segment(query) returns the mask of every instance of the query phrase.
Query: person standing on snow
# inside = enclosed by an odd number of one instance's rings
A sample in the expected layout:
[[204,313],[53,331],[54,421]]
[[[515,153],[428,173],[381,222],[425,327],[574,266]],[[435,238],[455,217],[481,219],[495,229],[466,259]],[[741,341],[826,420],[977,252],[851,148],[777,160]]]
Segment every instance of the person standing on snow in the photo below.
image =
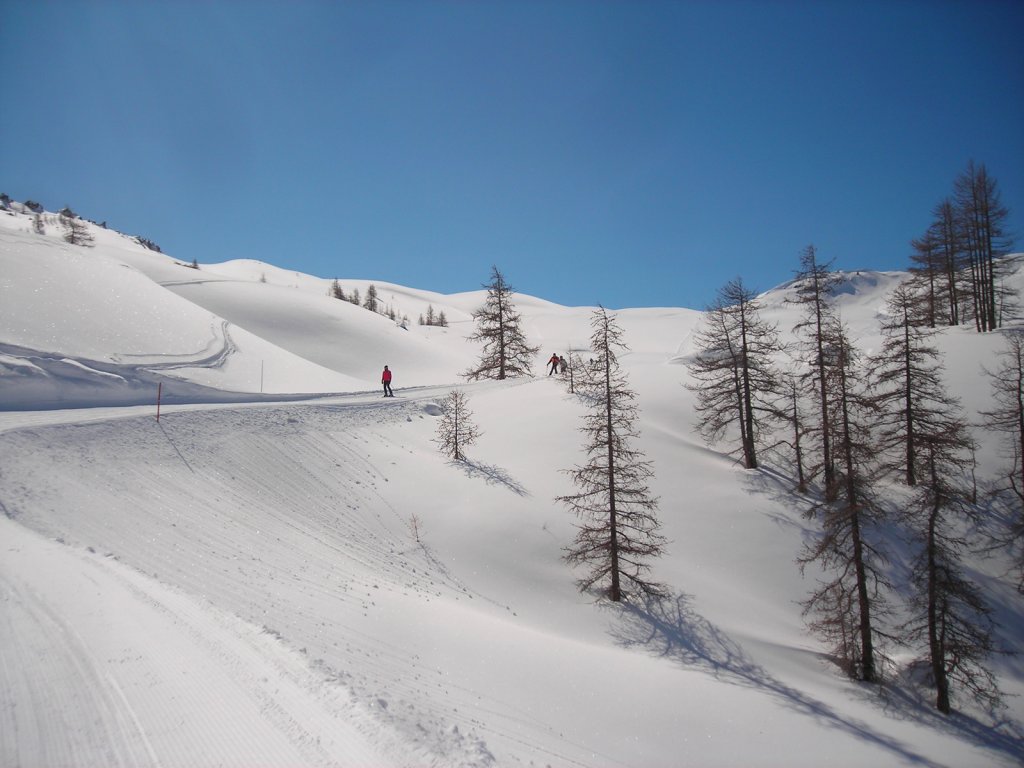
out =
[[549,376],[553,374],[557,371],[559,364],[559,357],[557,353],[553,353],[551,357],[548,361],[549,366],[550,364]]
[[384,390],[384,397],[394,397],[391,387],[392,373],[387,365],[385,365],[382,374],[382,382]]

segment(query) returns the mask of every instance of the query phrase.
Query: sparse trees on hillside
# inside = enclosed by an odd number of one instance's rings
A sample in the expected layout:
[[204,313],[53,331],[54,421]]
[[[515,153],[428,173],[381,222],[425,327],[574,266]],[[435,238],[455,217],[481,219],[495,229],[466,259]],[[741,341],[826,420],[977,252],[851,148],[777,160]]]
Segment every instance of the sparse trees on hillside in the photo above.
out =
[[341,300],[347,300],[344,291],[337,278],[335,278],[332,282],[330,289],[330,294],[333,298]]
[[419,325],[447,327],[448,323],[446,316],[443,310],[436,313],[432,305],[428,305],[426,316],[420,314]]
[[802,337],[801,349],[806,371],[803,378],[817,402],[819,418],[817,424],[808,426],[808,431],[819,435],[821,448],[820,459],[811,465],[812,474],[822,474],[826,501],[832,501],[837,497],[836,472],[831,443],[831,414],[829,408],[828,386],[830,358],[833,354],[826,339],[826,330],[835,317],[828,301],[840,278],[832,271],[831,262],[823,264],[818,261],[816,249],[811,244],[801,253],[801,267],[795,278],[795,297],[790,302],[804,307],[804,318],[793,330]]
[[472,412],[468,407],[468,397],[460,390],[452,390],[440,404],[441,411],[436,440],[442,453],[457,461],[465,460],[464,447],[474,443],[481,434],[472,420]]
[[531,375],[532,361],[540,347],[530,347],[522,330],[522,321],[511,300],[514,291],[507,283],[497,267],[492,267],[491,282],[486,285],[487,295],[484,306],[472,313],[476,324],[476,330],[467,340],[483,342],[483,350],[479,363],[464,374],[469,380],[477,380],[482,378],[503,380],[512,377]]
[[806,546],[798,561],[803,570],[809,563],[817,563],[828,576],[804,603],[805,614],[813,617],[810,627],[833,645],[833,652],[848,675],[866,682],[877,681],[879,674],[876,640],[879,635],[877,616],[885,610],[884,590],[888,585],[881,567],[885,560],[870,533],[880,525],[882,517],[874,498],[871,482],[871,461],[875,451],[869,430],[874,408],[865,394],[864,372],[858,364],[856,351],[842,326],[831,320],[821,331],[822,349],[829,352],[825,368],[825,404],[830,414],[831,439],[835,447],[836,459],[834,496],[818,506],[822,528],[821,537]]
[[776,328],[761,319],[755,293],[744,286],[741,279],[735,279],[721,288],[715,302],[705,313],[703,325],[696,331],[695,342],[698,351],[690,367],[695,380],[688,388],[695,392],[702,436],[713,443],[732,430],[737,432],[745,468],[758,467],[757,452],[764,420],[776,418],[779,414],[776,402],[781,393],[779,377],[772,357],[781,351]]
[[578,492],[557,498],[575,513],[579,521],[575,543],[566,549],[565,560],[572,565],[586,567],[586,573],[577,581],[581,592],[596,586],[611,600],[617,602],[632,591],[652,595],[662,594],[662,587],[647,578],[651,559],[663,554],[665,543],[656,514],[657,500],[650,493],[646,483],[653,474],[650,463],[630,444],[638,435],[636,397],[618,363],[617,350],[626,349],[621,330],[612,315],[600,308],[593,315],[591,348],[595,355],[592,377],[588,380],[587,393],[591,406],[581,430],[586,437],[586,463],[568,471]]
[[88,226],[85,222],[78,218],[68,209],[64,209],[60,215],[60,221],[65,230],[64,240],[70,244],[80,246],[89,247],[94,244],[94,239],[89,231]]
[[365,298],[363,302],[363,307],[368,310],[375,313],[379,311],[379,303],[377,290],[375,284],[370,284],[367,290]]

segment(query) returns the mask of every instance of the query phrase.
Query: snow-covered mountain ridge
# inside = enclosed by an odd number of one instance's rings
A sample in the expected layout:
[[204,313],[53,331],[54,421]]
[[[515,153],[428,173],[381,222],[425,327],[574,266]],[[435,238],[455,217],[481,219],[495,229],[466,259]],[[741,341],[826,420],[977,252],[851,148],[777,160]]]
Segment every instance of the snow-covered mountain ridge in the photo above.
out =
[[[967,766],[1019,764],[1024,671],[1017,656],[993,661],[1009,705],[1006,722],[993,724],[971,709],[946,720],[904,685],[868,688],[843,679],[805,627],[799,604],[815,577],[801,578],[793,560],[813,527],[782,471],[747,472],[697,438],[685,365],[700,312],[682,307],[618,311],[631,351],[622,358],[641,407],[642,448],[653,463],[668,551],[653,575],[672,589],[669,601],[613,608],[578,594],[561,552],[572,539],[574,520],[551,500],[569,490],[563,470],[580,461],[582,405],[541,364],[550,354],[588,345],[590,312],[516,294],[530,343],[541,345],[535,379],[467,385],[460,376],[480,350],[465,340],[484,292],[442,295],[366,279],[339,279],[346,292],[375,285],[383,301],[414,320],[409,327],[327,295],[331,281],[244,260],[189,268],[187,259],[156,253],[122,235],[90,225],[94,247],[69,246],[56,230],[36,235],[29,213],[0,214],[0,647],[0,765],[146,765]],[[1001,339],[960,328],[942,332],[948,382],[973,414],[987,405],[988,389],[979,365],[991,364]],[[483,434],[465,466],[446,462],[434,446],[436,402],[454,385],[464,388]],[[865,348],[878,344],[877,320],[900,273],[851,274],[836,303]],[[1021,602],[999,554],[970,562],[1003,624],[998,640],[1009,650],[1024,651]],[[764,294],[765,315],[787,333],[796,317],[781,287]],[[394,402],[379,399],[377,376],[385,363],[396,373]],[[1000,460],[999,442],[981,433],[981,466]],[[448,328],[416,324],[429,305],[447,314]],[[157,385],[166,397],[160,421],[154,418]]]

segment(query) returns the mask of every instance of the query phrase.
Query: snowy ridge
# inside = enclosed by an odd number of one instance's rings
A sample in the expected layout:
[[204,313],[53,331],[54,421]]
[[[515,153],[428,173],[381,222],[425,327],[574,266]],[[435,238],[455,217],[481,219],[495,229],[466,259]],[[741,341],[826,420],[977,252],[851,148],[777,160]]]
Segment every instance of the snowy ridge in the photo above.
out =
[[[0,765],[65,766],[730,766],[1011,766],[1024,760],[1021,729],[1024,673],[1019,657],[997,657],[993,665],[1009,698],[1006,721],[994,725],[973,709],[943,720],[905,684],[867,689],[843,678],[805,627],[799,606],[815,574],[802,579],[793,561],[810,526],[782,471],[747,472],[696,436],[685,364],[701,312],[677,307],[616,312],[632,351],[622,357],[641,409],[642,448],[655,465],[653,485],[670,548],[652,574],[673,591],[665,603],[607,606],[579,594],[561,555],[574,533],[572,517],[551,500],[569,489],[563,471],[579,461],[581,404],[541,364],[550,354],[588,345],[590,311],[516,295],[530,343],[541,345],[533,379],[465,385],[460,376],[479,351],[465,339],[483,292],[446,295],[338,275],[344,289],[375,287],[415,322],[406,330],[380,315],[326,296],[331,281],[244,260],[193,268],[92,224],[94,248],[67,245],[56,230],[35,234],[30,214],[0,212],[0,755]],[[988,387],[979,370],[999,349],[999,337],[954,328],[941,334],[949,385],[973,413],[986,406]],[[483,435],[464,466],[446,462],[434,445],[437,403],[454,385],[466,392]],[[1024,651],[1024,613],[1002,553],[970,562],[1002,625],[998,640],[1007,650]],[[836,302],[865,347],[877,343],[877,317],[901,273],[851,274]],[[796,317],[782,286],[764,294],[766,313],[787,334]],[[417,326],[414,319],[430,305],[447,313],[449,328]],[[395,400],[382,400],[376,382],[385,362],[395,371]],[[980,433],[982,468],[1000,461],[1000,444]],[[159,423],[154,417],[157,383],[167,397]],[[1009,277],[1020,291],[1024,274]]]

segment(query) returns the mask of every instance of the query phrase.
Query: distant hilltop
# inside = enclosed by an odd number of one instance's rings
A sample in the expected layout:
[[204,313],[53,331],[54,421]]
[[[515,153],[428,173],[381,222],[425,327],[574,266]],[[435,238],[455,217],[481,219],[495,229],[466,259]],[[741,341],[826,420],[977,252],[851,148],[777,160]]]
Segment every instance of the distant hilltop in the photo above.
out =
[[55,213],[46,210],[42,204],[31,199],[23,202],[14,201],[7,193],[0,193],[0,211],[31,217],[33,229],[37,234],[59,236],[71,244],[87,246],[93,245],[94,239],[88,225],[115,232],[148,250],[163,253],[162,249],[153,240],[137,235],[130,235],[110,230],[106,221],[98,222],[81,217],[68,206]]

